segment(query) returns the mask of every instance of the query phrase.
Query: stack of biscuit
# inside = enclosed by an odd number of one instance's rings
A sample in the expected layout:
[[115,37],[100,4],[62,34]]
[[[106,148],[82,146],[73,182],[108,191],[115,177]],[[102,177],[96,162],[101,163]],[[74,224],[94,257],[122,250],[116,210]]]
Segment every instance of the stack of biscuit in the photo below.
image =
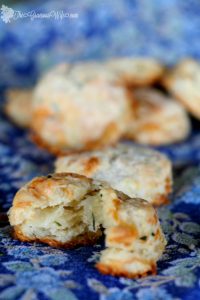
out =
[[[96,62],[92,61],[73,64],[65,63],[55,67],[42,76],[35,88],[31,90],[12,90],[7,92],[6,113],[18,126],[30,128],[33,140],[39,145],[58,156],[55,163],[55,173],[49,176],[36,178],[19,190],[14,199],[9,214],[15,237],[23,241],[34,241],[43,242],[53,246],[66,248],[95,243],[104,231],[106,242],[106,249],[102,251],[97,267],[102,273],[133,278],[150,274],[155,274],[157,262],[164,250],[166,242],[154,207],[166,204],[169,200],[169,195],[172,189],[172,165],[168,158],[156,151],[137,144],[162,145],[182,141],[189,135],[191,130],[190,120],[186,109],[195,117],[200,119],[200,91],[198,85],[200,81],[200,65],[195,60],[186,60],[169,70],[153,58],[118,58],[108,61]],[[134,145],[128,142],[119,143],[123,138],[136,142]]]
[[117,142],[122,139],[127,139],[142,144],[158,146],[178,142],[187,138],[191,131],[191,123],[187,111],[199,120],[200,116],[199,89],[198,84],[200,80],[200,63],[191,59],[185,59],[170,69],[165,67],[154,58],[121,58],[98,62],[92,61],[72,64],[64,63],[53,68],[41,77],[36,86],[31,90],[22,90],[16,89],[7,91],[5,110],[10,119],[20,126],[30,128],[33,140],[38,144],[57,155],[61,155],[70,153],[104,148]]

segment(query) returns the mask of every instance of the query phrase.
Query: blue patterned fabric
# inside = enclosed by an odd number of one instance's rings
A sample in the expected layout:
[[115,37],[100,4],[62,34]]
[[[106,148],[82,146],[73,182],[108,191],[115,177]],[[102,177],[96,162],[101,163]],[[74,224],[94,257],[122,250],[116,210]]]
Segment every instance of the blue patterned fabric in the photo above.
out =
[[[0,300],[44,300],[48,299],[57,300],[93,299],[108,300],[157,300],[200,299],[200,220],[200,133],[198,121],[193,121],[193,132],[186,142],[158,148],[171,158],[174,165],[175,183],[172,204],[159,210],[160,219],[168,241],[168,245],[164,254],[158,265],[158,272],[157,276],[134,280],[102,275],[93,267],[103,246],[103,241],[92,247],[83,247],[72,250],[60,250],[39,244],[21,243],[11,238],[9,225],[0,229]],[[65,60],[74,61],[92,58],[99,59],[116,55],[150,55],[170,64],[182,57],[190,55],[200,59],[200,2],[196,0],[185,1],[171,0],[127,0],[123,1],[103,0],[76,0],[74,1],[45,1],[11,7],[14,9],[28,12],[34,10],[41,12],[58,11],[62,10],[79,14],[79,18],[58,20],[50,19],[36,19],[32,21],[27,18],[11,19],[9,24],[0,19],[0,70],[1,106],[4,99],[4,88],[11,86],[26,86],[34,84],[41,72],[53,64]],[[24,183],[37,175],[46,174],[53,170],[54,157],[33,145],[27,132],[17,128],[7,120],[1,109],[0,118],[0,201],[1,211],[5,212],[10,206],[14,194]]]

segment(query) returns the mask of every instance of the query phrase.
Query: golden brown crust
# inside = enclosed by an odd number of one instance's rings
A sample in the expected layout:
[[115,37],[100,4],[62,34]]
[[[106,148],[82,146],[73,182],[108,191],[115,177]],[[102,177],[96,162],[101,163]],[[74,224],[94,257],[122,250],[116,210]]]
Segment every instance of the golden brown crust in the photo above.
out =
[[[51,190],[53,189],[55,185],[55,181],[57,181],[62,180],[64,176],[66,176],[79,179],[83,181],[88,183],[92,183],[92,179],[86,177],[82,175],[68,172],[67,173],[63,172],[61,173],[57,173],[50,175],[38,177],[34,178],[29,184],[26,188],[25,195],[22,190],[21,192],[21,196],[19,197],[15,197],[13,201],[13,207],[18,208],[24,208],[31,207],[36,200],[35,199],[40,199],[41,203],[48,202],[47,198],[48,198],[45,193],[45,191]],[[30,201],[27,201],[27,199],[26,194],[28,190],[34,198],[34,200]],[[72,197],[72,193],[73,193],[71,189],[65,189],[65,193],[70,197]]]
[[88,176],[95,171],[100,163],[99,158],[94,156],[94,157],[89,158],[85,163],[84,172]]
[[164,205],[168,205],[170,202],[169,198],[164,195],[160,195],[160,196],[153,200],[152,202],[153,206],[158,207]]
[[14,238],[19,240],[23,242],[38,242],[47,244],[53,247],[60,248],[69,249],[74,248],[79,246],[94,245],[101,236],[103,231],[99,230],[96,232],[88,232],[81,234],[67,242],[63,243],[49,238],[30,238],[25,236],[21,231],[18,226],[14,226],[13,235]]
[[172,182],[170,178],[168,177],[167,176],[165,183],[165,194],[162,194],[157,197],[153,199],[152,203],[154,206],[158,206],[165,205],[169,204],[170,202],[168,195],[171,193],[172,189]]
[[122,224],[119,225],[114,227],[110,230],[110,235],[107,239],[107,242],[110,243],[115,243],[123,245],[126,247],[130,246],[134,240],[138,237],[138,231],[135,225],[131,225],[121,221]]
[[91,141],[86,143],[86,144],[83,150],[89,151],[92,150],[104,148],[105,146],[114,144],[117,140],[118,132],[119,131],[118,126],[115,122],[110,122],[112,123],[108,124],[101,136],[100,136],[98,140]]
[[144,83],[134,81],[134,82],[128,78],[125,78],[125,76],[122,80],[121,78],[121,85],[126,87],[126,88],[130,89],[146,86],[150,86],[154,84],[159,81],[162,76],[162,73],[160,73],[160,74],[156,76],[152,76],[152,78],[150,78]]
[[99,262],[99,263],[96,264],[96,268],[103,274],[105,275],[109,275],[121,277],[122,276],[128,278],[137,278],[144,277],[150,275],[156,275],[157,271],[156,266],[157,265],[153,264],[149,266],[149,270],[146,272],[134,274],[130,272],[128,272],[119,268],[118,268],[114,265],[112,266],[104,264]]

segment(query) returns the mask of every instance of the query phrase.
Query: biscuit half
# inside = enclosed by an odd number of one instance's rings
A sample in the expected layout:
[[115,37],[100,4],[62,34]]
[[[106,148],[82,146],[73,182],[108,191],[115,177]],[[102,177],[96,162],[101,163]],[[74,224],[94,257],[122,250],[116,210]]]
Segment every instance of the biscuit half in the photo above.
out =
[[9,212],[9,220],[14,229],[14,233],[15,237],[22,241],[43,242],[56,247],[62,247],[67,248],[94,243],[99,237],[104,227],[106,242],[106,249],[102,251],[99,263],[97,263],[97,267],[102,273],[133,278],[151,273],[154,274],[156,270],[156,264],[165,249],[166,242],[159,223],[155,210],[149,203],[144,200],[138,199],[131,199],[122,193],[118,192],[102,182],[89,179],[79,175],[67,173],[59,173],[44,177],[39,177],[34,179],[19,190],[13,201],[13,205]]

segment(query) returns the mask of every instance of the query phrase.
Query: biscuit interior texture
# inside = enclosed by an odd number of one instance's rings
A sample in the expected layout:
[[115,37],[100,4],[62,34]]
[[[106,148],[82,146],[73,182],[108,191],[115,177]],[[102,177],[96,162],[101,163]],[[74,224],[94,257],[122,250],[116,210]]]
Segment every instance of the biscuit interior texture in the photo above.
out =
[[86,152],[84,153],[70,155],[61,157],[56,160],[56,164],[55,172],[71,172],[107,182],[111,187],[120,191],[132,198],[142,198],[155,205],[162,205],[168,201],[169,193],[171,192],[172,180],[172,166],[170,160],[164,155],[154,150],[139,146],[121,143],[114,147],[110,147],[103,150]]
[[156,270],[156,263],[164,250],[166,242],[163,234],[154,208],[146,201],[139,199],[132,199],[120,192],[114,190],[106,184],[102,182],[91,180],[83,176],[67,173],[60,173],[45,177],[40,177],[36,178],[19,190],[14,199],[12,207],[9,212],[9,219],[11,224],[14,228],[15,236],[22,241],[38,241],[47,243],[54,246],[67,248],[85,244],[94,243],[104,229],[106,240],[106,249],[102,251],[100,260],[97,264],[97,268],[103,273],[131,277],[143,276],[150,273],[154,274]]

